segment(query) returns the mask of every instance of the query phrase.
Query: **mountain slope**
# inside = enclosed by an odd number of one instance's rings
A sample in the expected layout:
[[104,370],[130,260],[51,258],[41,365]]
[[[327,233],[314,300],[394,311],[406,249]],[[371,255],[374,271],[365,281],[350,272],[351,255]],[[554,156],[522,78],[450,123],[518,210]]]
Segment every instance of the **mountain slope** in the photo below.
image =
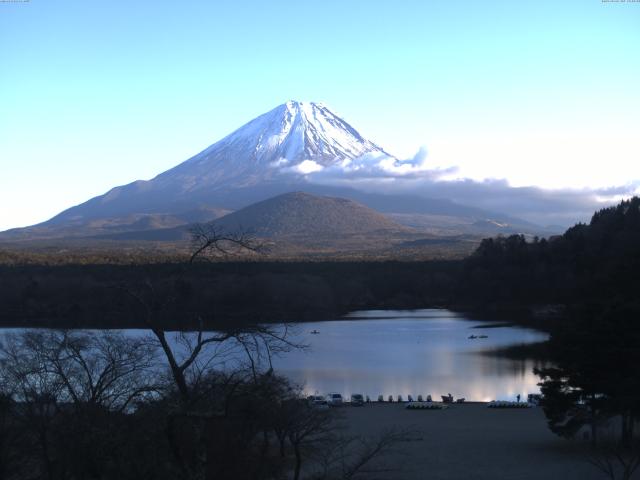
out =
[[254,204],[216,220],[213,224],[226,231],[248,231],[259,237],[280,237],[296,235],[331,237],[378,232],[407,232],[411,230],[394,222],[383,215],[348,199],[317,196],[301,192],[294,192],[285,194]]
[[[500,215],[460,205],[446,199],[431,199],[414,195],[387,195],[379,193],[366,193],[351,187],[322,185],[308,182],[306,175],[314,170],[334,167],[338,170],[356,159],[381,158],[395,159],[380,147],[366,139],[350,125],[322,104],[290,101],[256,118],[186,161],[148,181],[139,180],[113,189],[84,203],[66,210],[44,223],[23,229],[17,229],[0,234],[0,240],[45,239],[118,234],[163,228],[169,229],[197,221],[209,221],[220,215],[214,212],[229,212],[290,191],[303,190],[316,195],[347,198],[384,213],[410,214],[464,217],[459,223],[465,229],[476,222],[510,223],[515,231],[533,232],[536,226]],[[432,222],[432,217],[427,216],[419,219],[414,215],[411,225]],[[193,217],[193,212],[200,212],[197,219]]]
[[[297,181],[315,164],[325,166],[371,153],[388,155],[383,149],[365,139],[352,127],[320,104],[290,101],[258,117],[188,160],[148,181],[137,181],[111,190],[105,194],[61,213],[46,223],[55,224],[84,222],[92,218],[121,216],[132,213],[175,213],[202,205],[211,205],[226,208],[238,208],[252,202],[234,204],[228,200],[235,190],[274,183],[287,185]],[[274,192],[270,191],[261,198],[251,199],[255,201],[293,188],[280,186]]]

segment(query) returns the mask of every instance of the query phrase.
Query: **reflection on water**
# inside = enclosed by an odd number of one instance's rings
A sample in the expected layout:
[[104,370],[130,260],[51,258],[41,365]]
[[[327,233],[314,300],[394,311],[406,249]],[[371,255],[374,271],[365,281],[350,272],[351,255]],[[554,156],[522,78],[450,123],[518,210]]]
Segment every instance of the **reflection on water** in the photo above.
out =
[[[448,393],[471,400],[512,399],[519,393],[526,399],[526,394],[539,392],[537,376],[533,374],[534,362],[527,360],[514,360],[485,354],[487,350],[542,341],[548,338],[546,334],[529,329],[508,326],[488,329],[473,329],[487,322],[471,321],[447,310],[419,310],[415,311],[375,311],[355,312],[346,320],[300,324],[299,339],[311,346],[307,352],[292,352],[274,362],[277,371],[300,383],[307,393],[336,391],[346,395],[357,392],[369,395],[373,400],[379,395],[425,396],[429,394],[435,399]],[[469,339],[469,335],[488,335],[485,339]],[[320,334],[310,334],[315,329]]]
[[[539,392],[537,376],[533,374],[534,361],[509,359],[486,354],[490,350],[514,345],[539,342],[548,339],[546,334],[529,329],[508,326],[496,328],[480,329],[473,328],[490,322],[471,321],[453,312],[442,310],[388,311],[355,311],[345,320],[297,324],[296,342],[308,344],[310,348],[305,351],[293,351],[274,359],[273,365],[277,373],[283,374],[302,386],[307,393],[340,392],[344,395],[361,393],[375,399],[380,395],[426,396],[431,395],[435,400],[448,393],[471,400],[514,399],[518,393],[525,398],[527,394]],[[237,365],[239,360],[233,346],[210,344],[206,349],[207,353],[216,353],[219,367]],[[168,335],[168,341],[177,349],[179,358],[186,355],[184,340],[194,334],[176,335]],[[133,336],[149,336],[151,332],[144,330],[127,330],[125,334]],[[3,333],[20,332],[24,329],[2,329]],[[470,335],[488,335],[483,339],[468,339]],[[311,334],[315,329],[319,334]]]

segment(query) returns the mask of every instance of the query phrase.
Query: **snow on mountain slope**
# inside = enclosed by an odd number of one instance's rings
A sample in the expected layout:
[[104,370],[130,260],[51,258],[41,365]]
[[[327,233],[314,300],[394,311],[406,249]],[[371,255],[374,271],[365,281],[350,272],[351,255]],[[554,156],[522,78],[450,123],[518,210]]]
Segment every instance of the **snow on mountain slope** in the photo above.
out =
[[383,149],[362,137],[353,127],[319,103],[289,101],[256,118],[191,158],[147,181],[139,180],[113,189],[82,204],[64,211],[41,225],[82,225],[91,219],[120,217],[132,214],[177,213],[207,206],[237,209],[259,200],[301,187],[309,173],[350,164],[353,160],[373,155],[381,158],[392,159]]
[[320,103],[290,101],[258,117],[195,156],[152,180],[160,185],[181,182],[188,191],[204,186],[216,186],[223,182],[227,186],[246,186],[271,179],[281,174],[306,174],[372,153],[391,157],[383,149],[362,137],[355,129]]
[[495,217],[488,213],[455,204],[451,201],[389,195],[384,189],[377,193],[365,193],[357,189],[363,180],[372,180],[375,185],[389,185],[388,180],[398,178],[422,178],[430,174],[424,161],[424,151],[413,159],[401,161],[386,152],[379,146],[366,139],[344,120],[319,103],[289,101],[254,119],[191,158],[147,181],[140,180],[118,187],[62,212],[47,222],[8,233],[11,237],[88,235],[92,232],[103,233],[103,225],[117,225],[120,232],[140,227],[134,219],[159,218],[165,222],[191,218],[189,212],[206,212],[210,209],[236,210],[277,195],[297,190],[315,194],[349,198],[381,211],[396,213],[428,213],[441,212],[472,217],[473,221]]
[[205,156],[214,151],[239,145],[244,147],[249,146],[253,150],[258,163],[272,165],[284,161],[293,164],[312,158],[325,167],[337,159],[355,158],[372,151],[384,152],[381,148],[365,139],[352,127],[320,103],[290,101],[262,115],[234,132],[203,152]]

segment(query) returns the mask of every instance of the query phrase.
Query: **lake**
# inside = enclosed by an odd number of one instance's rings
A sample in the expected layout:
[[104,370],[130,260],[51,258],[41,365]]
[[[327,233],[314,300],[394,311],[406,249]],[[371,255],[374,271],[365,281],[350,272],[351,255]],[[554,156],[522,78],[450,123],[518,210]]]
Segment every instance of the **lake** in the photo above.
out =
[[[538,378],[533,372],[534,362],[530,360],[515,360],[492,354],[497,349],[515,345],[534,343],[547,340],[547,334],[531,329],[513,326],[480,328],[496,322],[470,320],[459,314],[441,308],[409,311],[357,311],[340,320],[293,324],[293,341],[308,345],[308,349],[291,351],[273,360],[275,372],[286,376],[301,386],[306,394],[336,392],[347,396],[353,393],[368,395],[373,401],[380,395],[406,396],[431,395],[434,400],[440,400],[440,396],[450,393],[456,398],[463,397],[468,400],[485,401],[496,399],[514,399],[518,393],[525,399],[528,393],[539,393]],[[221,359],[221,366],[238,364],[228,352],[228,347],[222,347],[218,353]],[[150,335],[147,330],[127,330],[125,334],[133,336]],[[175,345],[179,344],[178,335],[168,335],[168,340]],[[18,332],[22,329],[2,329],[3,333]],[[468,339],[472,335],[486,335],[487,338]]]
[[[295,351],[273,361],[276,371],[303,385],[306,394],[336,392],[346,395],[357,393],[369,395],[373,401],[380,395],[402,395],[406,399],[407,395],[432,395],[434,401],[450,392],[455,398],[463,397],[468,400],[485,401],[496,399],[514,399],[518,393],[525,399],[528,393],[539,393],[538,378],[533,372],[534,362],[529,360],[515,360],[490,354],[496,349],[521,344],[528,344],[547,340],[547,334],[532,329],[510,326],[495,328],[475,328],[494,323],[470,320],[459,314],[445,310],[429,310],[408,311],[356,311],[343,320],[298,324],[297,338],[310,346],[307,352]],[[488,335],[483,339],[468,339],[470,335]],[[310,334],[315,329],[319,334]]]

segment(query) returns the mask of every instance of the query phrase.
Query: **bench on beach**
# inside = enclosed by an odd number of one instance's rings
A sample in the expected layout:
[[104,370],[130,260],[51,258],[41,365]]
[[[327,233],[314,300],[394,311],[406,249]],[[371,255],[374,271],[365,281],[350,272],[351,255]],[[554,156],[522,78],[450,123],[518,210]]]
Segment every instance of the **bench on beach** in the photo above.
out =
[[518,409],[531,408],[533,405],[527,402],[500,401],[492,401],[486,406],[489,408],[514,408]]
[[412,402],[407,405],[405,409],[416,410],[441,410],[446,409],[449,407],[441,403],[425,402]]

